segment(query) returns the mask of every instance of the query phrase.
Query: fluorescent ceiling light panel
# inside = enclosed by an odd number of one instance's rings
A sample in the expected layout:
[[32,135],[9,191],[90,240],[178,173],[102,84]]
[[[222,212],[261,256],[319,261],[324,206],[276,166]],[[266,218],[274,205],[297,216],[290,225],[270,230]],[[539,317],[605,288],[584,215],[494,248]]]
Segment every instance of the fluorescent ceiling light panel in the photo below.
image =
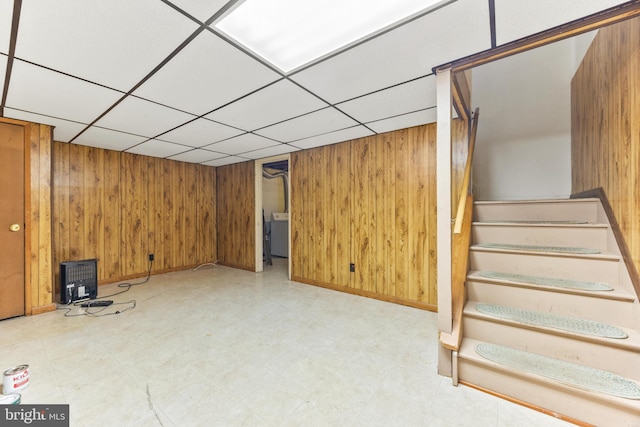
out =
[[285,72],[290,71],[383,30],[395,24],[408,19],[438,4],[451,2],[439,0],[391,0],[385,1],[353,0],[245,0],[215,24],[215,28],[233,39]]

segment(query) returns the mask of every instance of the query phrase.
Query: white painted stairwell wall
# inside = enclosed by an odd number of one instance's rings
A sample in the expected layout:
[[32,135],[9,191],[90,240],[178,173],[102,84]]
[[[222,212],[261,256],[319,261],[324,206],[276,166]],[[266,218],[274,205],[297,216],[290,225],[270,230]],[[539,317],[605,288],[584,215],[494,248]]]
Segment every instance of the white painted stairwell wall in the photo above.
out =
[[473,85],[472,104],[480,107],[481,115],[478,131],[474,168],[474,191],[477,200],[514,200],[568,198],[571,191],[571,138],[570,81],[595,34],[586,34],[484,65],[473,70]]

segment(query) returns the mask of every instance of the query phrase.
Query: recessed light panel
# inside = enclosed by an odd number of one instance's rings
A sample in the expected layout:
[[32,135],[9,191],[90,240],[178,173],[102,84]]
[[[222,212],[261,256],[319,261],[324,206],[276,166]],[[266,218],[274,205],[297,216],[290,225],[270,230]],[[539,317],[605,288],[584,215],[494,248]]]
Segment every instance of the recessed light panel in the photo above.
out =
[[401,0],[373,2],[369,0],[246,0],[215,24],[215,28],[233,39],[285,72],[288,72],[340,49],[433,7],[438,4],[451,2],[439,0]]

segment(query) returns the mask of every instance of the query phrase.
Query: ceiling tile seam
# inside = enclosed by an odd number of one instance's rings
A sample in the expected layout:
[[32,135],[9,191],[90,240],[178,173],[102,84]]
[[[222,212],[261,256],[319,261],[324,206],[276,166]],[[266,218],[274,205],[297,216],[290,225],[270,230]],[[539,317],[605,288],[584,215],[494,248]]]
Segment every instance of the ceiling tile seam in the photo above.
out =
[[450,0],[430,7],[406,20],[402,20],[394,25],[394,24],[374,33],[364,37],[354,42],[336,50],[293,70],[286,74],[289,77],[304,71],[351,50],[368,42],[404,26],[414,21],[448,6],[459,0]]
[[[284,141],[276,140],[276,139],[251,132],[245,132],[245,133],[228,137],[215,142],[211,143],[199,148],[205,149],[204,147],[210,146],[243,136],[248,135],[252,135],[256,136],[273,141],[277,143],[283,144],[285,143]],[[214,150],[209,150],[212,151]]]
[[363,122],[359,120],[356,119],[349,114],[348,114],[336,106],[335,105],[331,107],[348,117],[355,121],[357,123],[363,126],[375,134],[379,133],[370,128]]
[[[212,119],[207,118],[206,116],[215,112],[232,104],[250,96],[279,82],[285,79],[282,78],[278,79],[278,80],[271,82],[244,95],[215,108],[211,110],[200,115],[190,113],[188,114],[197,115],[196,119],[202,118],[212,122],[230,127],[248,133],[252,131],[245,129],[219,121]],[[165,133],[169,132],[184,125],[184,124],[176,127],[160,134],[161,135]]]
[[[299,149],[303,150],[305,149],[294,144],[297,142],[301,142],[309,139],[342,131],[358,127],[363,125],[358,124],[356,125],[350,126],[343,128],[330,131],[321,133],[319,134],[306,137],[296,140],[288,142],[286,144]],[[369,129],[373,134],[377,134],[377,133],[373,131],[367,127],[368,131]],[[341,142],[346,142],[344,141],[338,141]]]
[[391,89],[410,83],[417,81],[421,79],[429,77],[434,75],[434,72],[428,74],[417,77],[398,83],[370,92],[360,95],[336,103],[333,105],[340,105],[351,101],[369,96],[378,93]]
[[234,154],[239,156],[241,155],[245,155],[249,153],[255,152],[271,148],[278,147],[284,145],[294,147],[287,143],[279,143],[271,146],[258,148],[256,149],[246,151],[236,154]]
[[36,112],[22,109],[9,106],[6,107],[6,108],[26,113],[37,115],[67,122],[79,124],[85,126],[88,124],[86,123],[74,120],[67,119],[59,117],[41,113]]
[[160,0],[165,4],[192,21],[200,26],[204,26],[204,23],[173,3],[167,0]]
[[399,114],[390,116],[384,118],[373,120],[366,122],[366,124],[371,124],[376,123],[387,120],[400,117],[405,116],[419,112],[430,110],[435,108],[438,106],[430,106],[432,107],[428,107],[415,110],[412,111]]
[[177,47],[163,60],[126,93],[113,104],[109,107],[95,119],[84,129],[68,142],[72,142],[85,132],[97,122],[105,116],[147,81],[179,53],[201,33],[205,28],[204,26],[200,26]]
[[[267,125],[259,128],[255,129],[247,133],[253,133],[258,132],[267,128],[274,126],[294,120],[308,115],[316,113],[320,111],[328,109],[333,106],[329,104],[325,106],[296,116],[295,116],[276,122]],[[256,135],[262,136],[260,133]]]
[[9,45],[9,49],[5,71],[4,82],[2,96],[0,100],[0,116],[4,116],[4,110],[9,89],[14,58],[21,12],[22,0],[14,0],[10,38]]
[[100,87],[120,93],[125,95],[125,92],[121,90],[81,77],[62,71],[43,65],[34,62],[29,60],[18,57],[15,57],[15,59],[21,62],[35,66],[61,75],[68,77],[91,84]]
[[207,30],[222,40],[251,58],[257,62],[268,68],[272,71],[278,74],[282,77],[286,77],[288,75],[264,59],[254,53],[224,34],[217,31],[213,28],[207,25]]

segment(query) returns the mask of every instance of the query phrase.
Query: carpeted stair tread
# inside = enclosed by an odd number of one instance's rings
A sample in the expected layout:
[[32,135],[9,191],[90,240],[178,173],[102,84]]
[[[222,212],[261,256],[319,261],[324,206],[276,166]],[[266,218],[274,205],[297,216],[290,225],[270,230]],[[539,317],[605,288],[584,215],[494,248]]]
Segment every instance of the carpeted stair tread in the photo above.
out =
[[589,390],[627,399],[640,400],[640,384],[613,373],[544,356],[519,350],[514,348],[488,343],[480,343],[475,348],[476,353],[487,360],[503,365],[512,369],[541,376],[585,390]]
[[623,339],[628,338],[627,332],[617,327],[601,322],[553,314],[545,312],[541,312],[500,305],[483,303],[479,303],[475,305],[475,310],[486,315],[502,319],[510,320],[524,324],[561,330],[569,332],[600,337],[618,339]]
[[529,245],[508,244],[496,243],[479,243],[474,245],[476,247],[492,249],[497,249],[521,251],[556,253],[573,254],[601,254],[600,250],[588,248],[572,247],[547,246]]
[[508,281],[545,286],[596,292],[599,291],[613,291],[612,287],[605,283],[577,280],[571,280],[567,279],[535,276],[488,271],[479,271],[479,275],[487,278]]

